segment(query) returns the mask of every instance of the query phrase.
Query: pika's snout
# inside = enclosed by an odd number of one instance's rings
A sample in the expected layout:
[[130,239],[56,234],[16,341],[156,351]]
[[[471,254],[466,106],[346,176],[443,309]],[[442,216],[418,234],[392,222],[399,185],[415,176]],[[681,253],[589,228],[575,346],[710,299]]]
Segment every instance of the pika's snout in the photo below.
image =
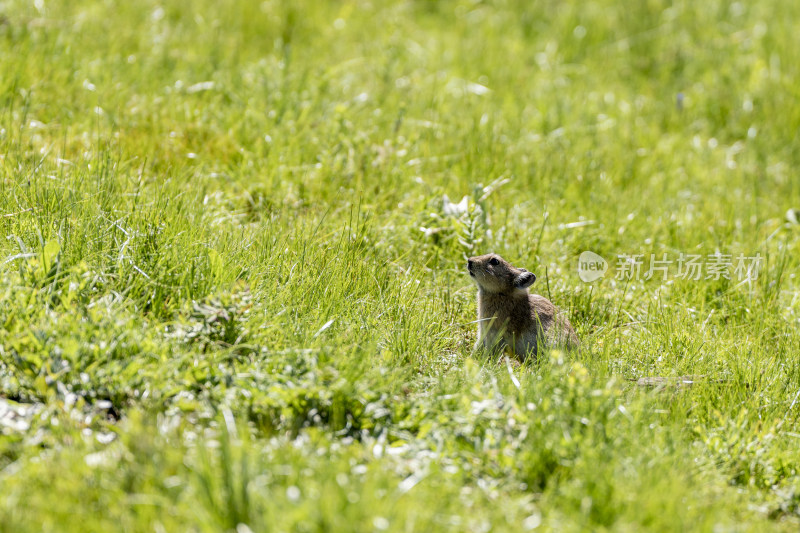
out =
[[473,267],[474,263],[472,259],[468,259],[467,264],[467,268],[469,272],[470,276],[474,277]]

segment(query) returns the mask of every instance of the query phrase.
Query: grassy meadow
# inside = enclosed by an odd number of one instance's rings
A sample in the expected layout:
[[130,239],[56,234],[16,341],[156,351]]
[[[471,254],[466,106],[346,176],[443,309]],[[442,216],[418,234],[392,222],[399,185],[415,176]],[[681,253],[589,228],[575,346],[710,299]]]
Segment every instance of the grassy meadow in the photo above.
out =
[[[800,224],[800,62],[800,3],[772,0],[750,2],[490,0],[50,1],[0,1],[0,532],[209,532],[796,531],[800,524]],[[583,342],[578,352],[552,351],[519,366],[476,352],[476,291],[465,271],[465,257],[493,251],[538,275],[533,289],[566,311]],[[681,278],[674,263],[666,275],[622,277],[619,255],[652,255],[677,260],[681,255],[762,257],[758,276]],[[609,261],[606,276],[587,284],[578,277],[578,255],[589,249]],[[651,387],[636,382],[651,377],[665,378]]]

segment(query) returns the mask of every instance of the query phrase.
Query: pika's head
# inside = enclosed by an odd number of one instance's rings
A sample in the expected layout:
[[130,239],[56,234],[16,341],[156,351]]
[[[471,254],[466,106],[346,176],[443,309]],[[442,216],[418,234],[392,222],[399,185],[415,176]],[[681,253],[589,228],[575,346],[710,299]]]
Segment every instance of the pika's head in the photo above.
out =
[[536,279],[534,274],[524,269],[516,268],[501,257],[495,254],[488,254],[469,258],[467,264],[468,272],[481,290],[491,293],[506,293],[518,289],[527,289]]

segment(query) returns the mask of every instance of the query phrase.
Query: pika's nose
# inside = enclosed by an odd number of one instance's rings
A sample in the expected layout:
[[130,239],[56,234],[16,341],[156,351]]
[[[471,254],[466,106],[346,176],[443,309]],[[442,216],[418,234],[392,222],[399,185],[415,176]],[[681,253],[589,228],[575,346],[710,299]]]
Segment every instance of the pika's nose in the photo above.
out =
[[467,264],[468,268],[471,272],[473,264],[473,260],[472,259],[468,259]]

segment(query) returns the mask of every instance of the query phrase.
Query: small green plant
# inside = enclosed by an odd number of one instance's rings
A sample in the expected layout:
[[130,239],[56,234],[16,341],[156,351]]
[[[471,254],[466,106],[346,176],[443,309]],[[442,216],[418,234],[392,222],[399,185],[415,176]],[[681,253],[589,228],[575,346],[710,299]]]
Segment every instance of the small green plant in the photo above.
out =
[[199,343],[202,351],[206,351],[210,348],[231,347],[245,343],[249,331],[247,327],[248,319],[252,306],[252,299],[249,289],[241,284],[231,290],[220,294],[208,297],[200,301],[192,301],[184,312],[172,326],[168,336],[181,339],[190,343]]

